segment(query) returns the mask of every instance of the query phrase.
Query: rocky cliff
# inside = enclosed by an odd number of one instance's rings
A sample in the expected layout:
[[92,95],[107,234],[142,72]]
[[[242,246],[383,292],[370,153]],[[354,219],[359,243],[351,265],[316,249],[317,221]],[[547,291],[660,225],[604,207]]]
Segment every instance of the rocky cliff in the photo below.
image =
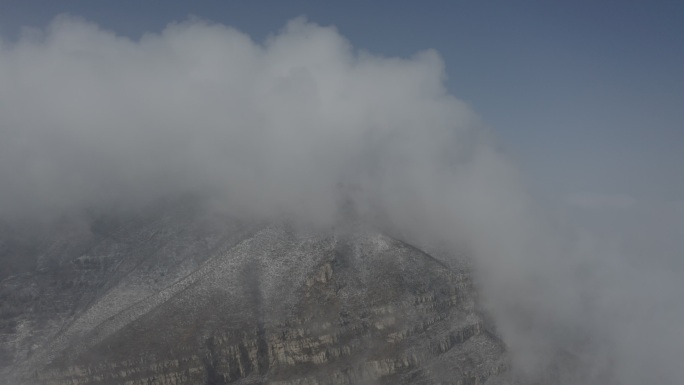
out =
[[[141,384],[462,384],[506,383],[508,369],[505,348],[478,311],[477,297],[468,271],[456,269],[410,245],[362,225],[323,231],[278,224],[247,224],[224,214],[214,214],[194,202],[179,205],[155,207],[128,219],[99,218],[61,223],[58,233],[32,240],[31,247],[0,248],[2,264],[19,257],[35,259],[34,267],[25,273],[5,278],[0,284],[0,375],[18,384]],[[4,244],[19,244],[6,234]],[[19,256],[17,250],[31,250]]]

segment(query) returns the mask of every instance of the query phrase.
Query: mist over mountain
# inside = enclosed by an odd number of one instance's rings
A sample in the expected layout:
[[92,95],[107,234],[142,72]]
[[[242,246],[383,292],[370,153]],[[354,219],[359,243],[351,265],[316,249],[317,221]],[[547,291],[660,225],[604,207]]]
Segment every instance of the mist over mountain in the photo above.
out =
[[[444,66],[438,53],[429,49],[410,58],[385,57],[357,50],[334,29],[296,18],[263,43],[227,26],[191,19],[131,40],[74,17],[60,16],[44,30],[26,30],[17,41],[0,41],[0,235],[4,323],[1,360],[6,372],[49,383],[74,377],[94,383],[96,376],[123,370],[121,377],[101,377],[110,384],[131,376],[147,379],[125,355],[152,360],[142,346],[184,350],[151,361],[160,366],[184,356],[191,363],[182,369],[210,381],[277,381],[270,374],[274,334],[297,331],[296,321],[306,325],[298,338],[339,336],[327,329],[344,313],[363,314],[363,302],[384,298],[372,311],[349,323],[365,333],[347,336],[357,351],[340,342],[324,355],[327,366],[332,350],[347,358],[321,370],[331,375],[338,369],[348,383],[361,383],[399,372],[407,384],[414,366],[426,370],[415,382],[434,383],[454,369],[470,382],[497,378],[511,370],[530,383],[603,384],[683,383],[684,378],[678,364],[684,350],[681,272],[642,268],[617,249],[567,226],[533,200],[516,165],[511,162],[468,106],[446,91]],[[176,202],[184,196],[200,197],[206,211],[232,220],[205,226],[170,215],[139,216],[161,202]],[[351,223],[369,226],[350,251],[337,253],[336,229]],[[394,332],[406,338],[418,334],[414,352],[407,346],[387,348]],[[329,381],[305,372],[306,364],[278,380]],[[315,238],[265,226],[285,222],[316,232]],[[395,324],[384,319],[395,313],[408,313],[395,331],[373,333]],[[308,295],[325,295],[339,301],[327,311]],[[410,304],[430,300],[442,304],[413,315]],[[239,252],[240,242],[283,252]],[[483,345],[448,356],[456,341]],[[387,287],[375,287],[378,269],[390,271]],[[357,283],[369,290],[334,296]],[[39,299],[52,290],[62,297],[41,304]],[[282,314],[294,306],[301,310],[294,319]],[[182,324],[203,338],[184,337]],[[98,359],[127,367],[98,367]],[[463,288],[463,302],[447,299]],[[186,243],[180,227],[194,228]],[[358,369],[386,358],[382,367]],[[222,334],[221,323],[232,324],[229,335]],[[166,340],[156,325],[178,339]],[[149,336],[150,345],[130,345]],[[21,309],[22,299],[39,302]],[[291,297],[276,294],[302,289]],[[245,329],[237,324],[261,320]],[[64,287],[50,290],[49,281]]]
[[72,222],[59,225],[59,236],[41,243],[41,267],[34,273],[8,278],[0,288],[4,333],[2,377],[29,384],[118,384],[122,383],[179,384],[273,383],[282,384],[403,384],[451,382],[476,383],[503,381],[511,375],[505,348],[491,323],[482,315],[469,271],[442,262],[409,245],[358,222],[323,231],[295,226],[291,223],[250,223],[216,211],[194,197],[150,206],[139,214],[105,226],[95,221],[96,232]]

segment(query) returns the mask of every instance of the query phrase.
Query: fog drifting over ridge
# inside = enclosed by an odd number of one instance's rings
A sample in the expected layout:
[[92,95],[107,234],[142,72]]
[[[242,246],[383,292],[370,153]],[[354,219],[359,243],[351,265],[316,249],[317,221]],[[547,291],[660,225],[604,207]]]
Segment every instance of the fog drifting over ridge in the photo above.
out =
[[344,192],[362,215],[382,215],[392,225],[415,238],[439,242],[458,254],[466,250],[473,255],[483,296],[517,364],[532,376],[543,375],[560,357],[564,383],[605,384],[684,383],[684,376],[677,366],[684,353],[684,336],[678,332],[684,322],[684,309],[678,294],[684,292],[678,271],[638,270],[623,260],[619,251],[553,225],[532,201],[514,164],[498,151],[492,138],[465,104],[446,92],[444,66],[437,52],[424,51],[411,58],[390,58],[357,51],[336,30],[297,19],[262,44],[231,28],[194,19],[167,27],[161,34],[149,33],[136,42],[71,17],[59,17],[44,31],[27,31],[17,42],[0,42],[0,216],[10,219],[103,206],[132,206],[188,192],[207,193],[230,209],[260,217],[295,215],[319,223],[333,223],[340,205],[340,186],[353,186]]

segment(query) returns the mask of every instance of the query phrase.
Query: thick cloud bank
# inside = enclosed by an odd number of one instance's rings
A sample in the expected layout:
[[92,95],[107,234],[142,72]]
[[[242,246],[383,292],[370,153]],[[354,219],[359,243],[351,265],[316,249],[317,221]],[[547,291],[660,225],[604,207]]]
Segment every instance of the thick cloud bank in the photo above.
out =
[[443,65],[437,53],[428,50],[408,59],[382,57],[356,51],[334,30],[296,19],[262,45],[234,29],[197,20],[171,25],[159,34],[149,34],[134,42],[82,21],[64,17],[56,19],[45,31],[28,32],[16,42],[0,42],[0,216],[10,218],[32,217],[103,206],[134,207],[156,199],[186,193],[206,193],[232,210],[259,217],[293,215],[315,222],[330,223],[339,214],[341,202],[352,201],[359,215],[380,219],[412,237],[473,255],[484,298],[520,369],[532,376],[558,375],[561,383],[605,384],[684,383],[678,364],[684,355],[683,310],[678,273],[633,267],[616,252],[556,227],[540,215],[521,184],[516,168],[500,154],[468,108],[445,90]]
[[408,60],[357,54],[335,30],[296,20],[262,46],[252,42],[248,36],[224,26],[193,21],[169,26],[162,34],[149,34],[134,42],[73,19],[59,18],[43,33],[29,33],[17,43],[4,43],[0,63],[1,175],[4,181],[0,209],[4,212],[72,208],[120,201],[135,203],[166,194],[198,189],[217,191],[241,207],[263,211],[288,210],[326,216],[333,207],[338,182],[360,185],[370,181],[375,188],[398,188],[402,174],[422,175],[420,168],[434,168],[436,158],[446,158],[470,125],[470,114],[460,102],[447,95],[442,84],[442,63],[436,52],[423,52]]

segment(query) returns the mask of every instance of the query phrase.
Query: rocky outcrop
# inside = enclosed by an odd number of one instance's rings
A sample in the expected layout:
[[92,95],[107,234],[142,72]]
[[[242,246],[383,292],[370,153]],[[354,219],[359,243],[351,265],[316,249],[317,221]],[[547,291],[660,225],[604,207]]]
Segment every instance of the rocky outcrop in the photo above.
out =
[[479,384],[505,382],[508,370],[505,348],[477,311],[477,296],[467,271],[456,271],[414,247],[360,225],[351,230],[321,231],[296,229],[286,225],[247,226],[225,218],[213,217],[194,207],[175,211],[163,210],[118,226],[111,236],[87,241],[92,243],[77,255],[64,256],[56,269],[7,278],[0,286],[3,322],[0,358],[5,376],[23,384],[75,385],[80,384],[298,384]]

